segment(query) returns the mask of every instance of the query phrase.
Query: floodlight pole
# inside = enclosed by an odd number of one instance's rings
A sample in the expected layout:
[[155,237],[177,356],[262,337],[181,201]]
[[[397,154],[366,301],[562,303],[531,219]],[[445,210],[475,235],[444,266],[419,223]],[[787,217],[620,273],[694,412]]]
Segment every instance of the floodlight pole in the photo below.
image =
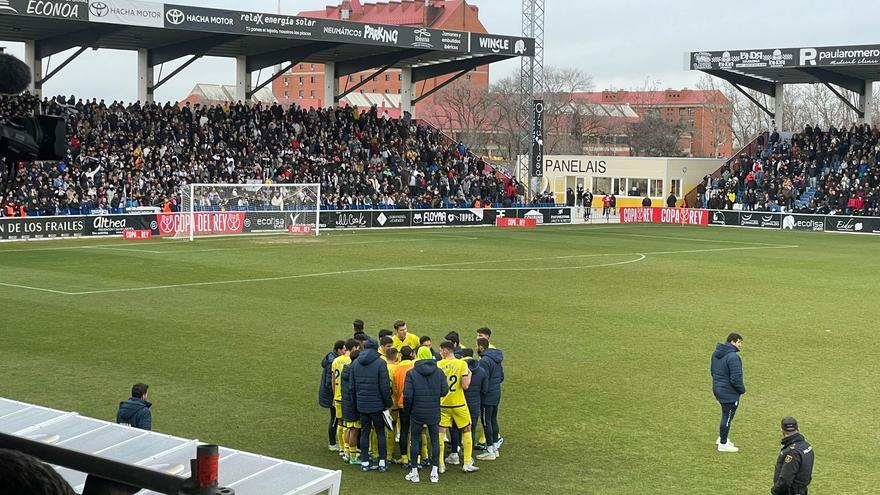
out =
[[528,179],[528,191],[532,194],[540,191],[540,179],[534,176],[531,169],[534,158],[532,154],[534,135],[534,100],[542,98],[544,93],[544,34],[545,0],[522,0],[522,36],[535,39],[535,53],[533,57],[521,57],[520,90],[521,101],[520,106],[521,140],[520,147],[526,157],[528,170],[520,176]]

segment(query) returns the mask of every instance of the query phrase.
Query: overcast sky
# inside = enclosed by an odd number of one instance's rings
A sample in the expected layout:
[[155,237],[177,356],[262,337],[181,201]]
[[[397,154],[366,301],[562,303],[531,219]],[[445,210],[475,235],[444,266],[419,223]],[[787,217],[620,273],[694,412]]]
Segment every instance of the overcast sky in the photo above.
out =
[[[693,50],[742,49],[880,43],[876,27],[880,17],[880,2],[865,0],[839,0],[832,2],[813,0],[779,0],[772,2],[753,0],[726,1],[712,0],[678,0],[671,2],[652,0],[546,0],[545,65],[578,67],[594,78],[594,89],[633,89],[645,86],[646,82],[661,87],[694,87],[699,73],[684,71],[684,53]],[[136,57],[134,53],[102,50],[86,52],[46,84],[44,94],[75,94],[81,97],[132,100],[136,98]],[[234,60],[207,58],[193,64],[157,91],[157,101],[184,99],[196,82],[234,84]],[[491,33],[517,35],[521,31],[520,0],[472,0],[480,9],[480,19]],[[324,0],[281,0],[283,12],[288,14],[317,9],[335,2]],[[240,0],[183,0],[178,3],[233,9],[245,8]],[[492,82],[519,71],[519,61],[508,61],[491,66]],[[276,0],[249,0],[247,10],[274,12],[277,6]],[[1,42],[13,55],[23,56],[23,44]],[[62,54],[51,57],[52,68],[66,58]],[[165,75],[181,62],[175,61],[162,68]]]

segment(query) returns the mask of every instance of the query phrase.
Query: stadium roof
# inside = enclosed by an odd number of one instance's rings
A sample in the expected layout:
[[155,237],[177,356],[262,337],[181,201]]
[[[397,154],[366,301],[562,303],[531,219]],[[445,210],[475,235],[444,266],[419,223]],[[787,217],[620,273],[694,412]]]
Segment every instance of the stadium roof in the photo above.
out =
[[[781,48],[691,52],[687,56],[687,69],[700,71],[726,80],[779,122],[783,111],[781,104],[773,111],[763,106],[741,88],[745,87],[773,97],[784,94],[780,89],[783,85],[820,83],[825,85],[858,115],[861,120],[871,121],[870,109],[873,98],[872,83],[880,80],[880,45],[857,45],[847,46]],[[832,85],[857,93],[861,98],[858,106],[836,90]]]
[[852,46],[813,47],[690,52],[689,57],[689,69],[702,71],[725,79],[745,81],[752,78],[761,89],[751,88],[772,95],[767,84],[774,83],[791,84],[830,83],[858,92],[863,91],[865,81],[880,81],[880,45],[858,45]]
[[385,66],[426,68],[414,74],[414,80],[460,71],[463,64],[474,64],[473,59],[479,59],[481,65],[519,56],[533,56],[535,47],[533,39],[500,35],[428,29],[419,27],[352,22],[246,11],[237,11],[129,0],[0,0],[0,39],[23,42],[37,40],[37,58],[43,58],[77,46],[126,50],[149,49],[151,66],[188,55],[231,57],[249,56],[248,69],[253,71],[293,59],[318,63],[335,62],[342,65],[342,71]]

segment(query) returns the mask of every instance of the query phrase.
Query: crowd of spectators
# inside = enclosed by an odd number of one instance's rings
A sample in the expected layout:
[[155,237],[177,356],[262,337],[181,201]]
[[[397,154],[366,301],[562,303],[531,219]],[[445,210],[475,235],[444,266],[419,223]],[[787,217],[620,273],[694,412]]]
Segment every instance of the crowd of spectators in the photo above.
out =
[[0,97],[0,123],[40,110],[49,114],[67,114],[69,150],[65,161],[50,163],[0,163],[6,195],[1,199],[4,215],[82,213],[94,210],[120,212],[133,207],[156,207],[173,212],[179,208],[181,186],[192,183],[320,183],[322,207],[341,209],[379,207],[420,208],[522,203],[524,186],[498,173],[460,144],[453,143],[438,132],[408,119],[391,119],[374,108],[364,111],[350,107],[323,110],[279,106],[228,104],[211,106],[164,104],[129,104],[62,97],[41,100],[26,94]]
[[700,206],[715,209],[734,209],[848,215],[880,216],[880,130],[866,125],[854,125],[848,128],[831,128],[826,130],[808,125],[789,139],[783,139],[776,130],[767,137],[758,137],[758,150],[753,156],[741,155],[722,168],[719,177],[706,177],[697,189]]

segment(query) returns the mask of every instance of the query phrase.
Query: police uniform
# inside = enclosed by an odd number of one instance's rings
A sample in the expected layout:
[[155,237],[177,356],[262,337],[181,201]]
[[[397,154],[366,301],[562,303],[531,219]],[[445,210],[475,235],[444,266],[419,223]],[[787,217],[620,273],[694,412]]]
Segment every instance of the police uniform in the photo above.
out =
[[813,448],[798,431],[798,425],[794,418],[787,417],[782,420],[782,429],[786,432],[797,432],[782,439],[782,448],[777,459],[774,476],[774,484],[770,491],[772,495],[808,495],[808,486],[811,482],[814,459]]

